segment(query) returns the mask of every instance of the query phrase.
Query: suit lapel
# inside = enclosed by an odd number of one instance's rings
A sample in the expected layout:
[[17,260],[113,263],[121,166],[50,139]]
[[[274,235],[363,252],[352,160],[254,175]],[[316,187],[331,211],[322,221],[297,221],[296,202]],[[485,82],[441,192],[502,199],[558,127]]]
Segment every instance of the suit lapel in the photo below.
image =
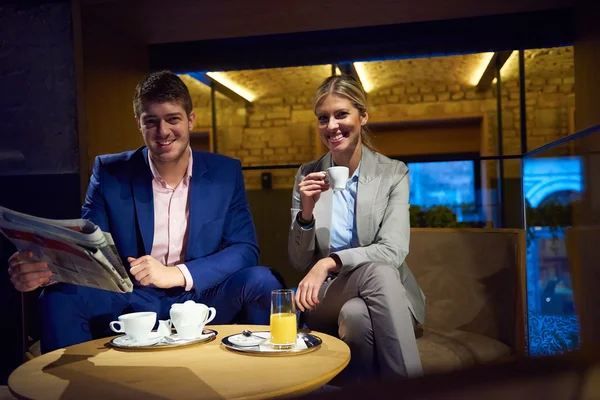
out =
[[357,193],[357,212],[356,219],[358,238],[361,246],[369,245],[374,234],[371,222],[372,208],[374,204],[381,178],[377,175],[378,167],[378,161],[373,152],[363,145]]
[[[329,190],[321,194],[319,201],[316,204],[313,212],[315,219],[315,233],[318,246],[322,254],[326,256],[328,255],[330,244],[330,237],[332,217],[332,207],[333,199],[332,190]],[[312,172],[325,171],[331,166],[331,153],[327,153],[320,161]]]
[[[199,243],[198,238],[201,232],[202,221],[207,221],[211,220],[211,213],[215,208],[208,205],[206,201],[202,201],[203,199],[210,201],[209,195],[211,192],[211,182],[206,178],[207,168],[199,152],[193,152],[193,165],[190,191],[188,199],[189,208],[188,229],[188,243]],[[188,244],[186,247],[186,259],[190,257],[191,248]]]
[[144,254],[150,255],[153,243],[154,225],[154,210],[152,182],[153,178],[148,162],[148,149],[144,148],[141,153],[142,160],[137,160],[134,169],[134,174],[132,178],[132,188],[135,205],[137,222],[139,227],[144,247]]

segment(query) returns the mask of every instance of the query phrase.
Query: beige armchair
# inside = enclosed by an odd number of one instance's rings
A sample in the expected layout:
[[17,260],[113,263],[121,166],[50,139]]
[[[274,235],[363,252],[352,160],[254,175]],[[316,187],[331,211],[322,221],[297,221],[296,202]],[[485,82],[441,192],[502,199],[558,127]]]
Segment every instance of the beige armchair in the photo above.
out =
[[418,343],[425,374],[458,369],[480,364],[499,362],[525,355],[526,285],[526,236],[524,230],[502,229],[459,229],[437,228],[412,228],[411,233],[410,253],[407,261],[426,296],[426,322],[418,333]]

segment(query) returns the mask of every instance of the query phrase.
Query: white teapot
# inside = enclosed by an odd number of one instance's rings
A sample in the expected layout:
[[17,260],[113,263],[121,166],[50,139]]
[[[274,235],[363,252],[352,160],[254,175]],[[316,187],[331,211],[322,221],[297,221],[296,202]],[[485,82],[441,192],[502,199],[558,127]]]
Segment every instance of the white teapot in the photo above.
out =
[[177,331],[179,338],[184,339],[194,339],[200,337],[202,334],[204,326],[215,318],[216,314],[215,308],[206,306],[206,305],[200,303],[196,303],[192,300],[188,300],[182,304],[178,303],[172,305],[170,311],[170,318],[173,325]]

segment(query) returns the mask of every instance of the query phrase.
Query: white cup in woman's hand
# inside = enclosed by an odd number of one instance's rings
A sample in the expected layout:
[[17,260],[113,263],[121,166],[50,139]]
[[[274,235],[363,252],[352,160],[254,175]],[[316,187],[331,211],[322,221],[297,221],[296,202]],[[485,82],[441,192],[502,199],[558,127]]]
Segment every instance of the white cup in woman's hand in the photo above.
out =
[[336,166],[327,169],[327,175],[325,179],[330,185],[334,192],[343,190],[346,186],[349,176],[349,168],[344,166]]

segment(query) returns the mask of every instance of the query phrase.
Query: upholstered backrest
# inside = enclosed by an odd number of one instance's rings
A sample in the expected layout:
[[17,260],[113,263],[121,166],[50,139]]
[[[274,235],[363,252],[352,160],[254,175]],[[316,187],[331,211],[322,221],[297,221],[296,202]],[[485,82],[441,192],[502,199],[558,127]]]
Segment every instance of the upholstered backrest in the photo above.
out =
[[457,329],[481,334],[500,340],[519,352],[523,351],[524,335],[523,324],[525,312],[524,300],[525,296],[525,234],[524,230],[500,229],[477,229],[413,228],[411,232],[410,251],[407,261],[427,298],[425,327],[450,330]]

